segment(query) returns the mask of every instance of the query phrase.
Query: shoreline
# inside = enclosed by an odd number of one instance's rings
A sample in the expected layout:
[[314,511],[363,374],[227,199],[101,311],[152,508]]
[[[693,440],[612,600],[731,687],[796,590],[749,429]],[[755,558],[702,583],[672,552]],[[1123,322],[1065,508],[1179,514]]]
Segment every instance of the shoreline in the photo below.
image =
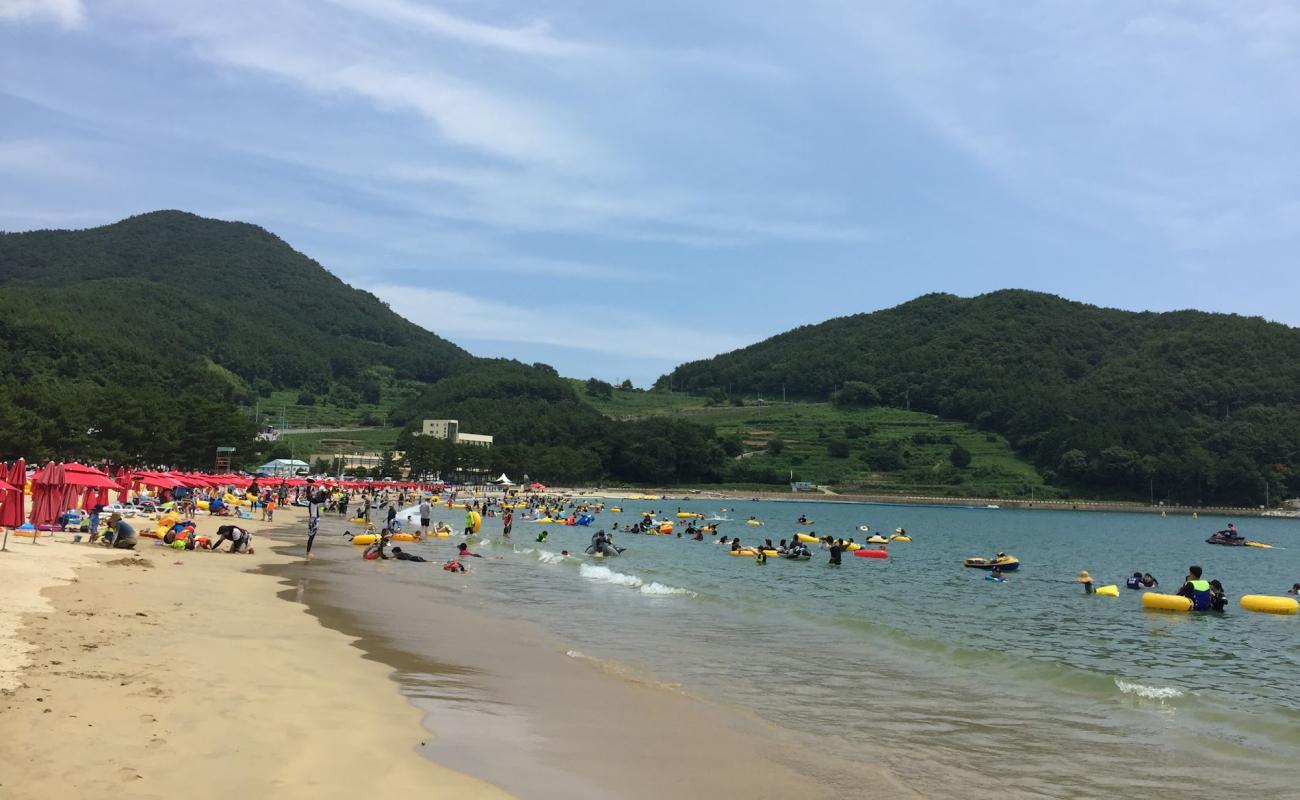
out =
[[544,494],[558,494],[576,497],[596,497],[609,500],[638,499],[643,495],[650,494],[666,502],[710,500],[754,500],[791,503],[822,503],[959,508],[969,508],[973,510],[1016,510],[1161,514],[1229,517],[1300,518],[1300,510],[1292,514],[1280,513],[1285,509],[1179,506],[1159,506],[1121,501],[1045,500],[908,495],[845,494],[826,492],[806,493],[749,491],[684,488],[680,487],[623,489],[607,488],[557,487],[545,490]]
[[[434,738],[423,750],[428,757],[527,798],[619,798],[655,800],[670,792],[692,796],[740,796],[756,798],[918,797],[884,769],[863,768],[848,787],[842,765],[818,757],[812,738],[774,725],[744,710],[692,695],[619,664],[590,658],[537,625],[523,621],[476,590],[495,565],[484,563],[470,577],[446,575],[434,564],[376,562],[373,569],[354,570],[337,559],[357,558],[353,546],[335,543],[313,563],[293,562],[269,570],[282,580],[281,597],[303,604],[322,624],[346,634],[367,657],[390,667],[394,685],[421,711]],[[324,520],[317,547],[338,533]],[[802,742],[800,762],[786,758],[792,741]],[[354,598],[367,591],[364,608],[358,608]],[[387,581],[394,584],[388,591],[373,591]]]
[[[179,551],[157,547],[144,537],[135,551],[109,550],[52,539],[17,545],[31,552],[0,554],[0,568],[14,559],[38,559],[46,574],[41,586],[28,585],[21,626],[7,640],[25,642],[27,665],[17,663],[17,685],[0,693],[0,794],[13,798],[267,796],[312,798],[398,795],[430,790],[465,798],[505,798],[508,793],[422,757],[417,749],[429,736],[420,726],[420,713],[391,688],[387,667],[360,657],[352,639],[320,624],[301,605],[281,602],[278,583],[264,568],[291,559],[268,548],[275,536],[300,523],[301,513],[282,514],[277,523],[245,522],[256,534],[254,555]],[[201,516],[199,530],[210,534],[218,520]]]

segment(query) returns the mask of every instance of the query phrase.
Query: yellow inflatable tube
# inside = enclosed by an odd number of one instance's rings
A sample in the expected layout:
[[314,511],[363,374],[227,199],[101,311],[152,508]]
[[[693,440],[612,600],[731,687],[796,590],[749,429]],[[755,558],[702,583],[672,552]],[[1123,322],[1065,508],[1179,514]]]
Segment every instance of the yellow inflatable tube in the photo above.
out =
[[420,541],[421,537],[418,535],[410,533],[395,533],[390,538],[395,541],[411,542]]
[[351,541],[352,545],[369,545],[377,543],[379,539],[378,534],[361,534],[353,537]]
[[1183,612],[1191,611],[1193,605],[1191,599],[1180,596],[1149,592],[1143,594],[1141,600],[1143,606],[1147,609]]
[[752,520],[747,520],[747,524],[753,526],[761,526],[764,524],[762,521],[756,520],[750,519]]
[[779,551],[773,549],[771,550],[765,549],[762,551],[764,555],[770,558],[775,558],[780,555]]
[[358,524],[362,525],[367,524],[367,519],[361,517],[350,518],[350,522],[354,524]]
[[1291,597],[1256,595],[1246,595],[1241,597],[1239,603],[1243,609],[1254,612],[1292,615],[1300,614],[1300,602]]
[[749,556],[754,557],[758,552],[750,548],[743,548],[738,550],[730,550],[729,553],[732,556]]
[[805,534],[800,533],[796,534],[796,538],[801,542],[808,543],[818,543],[820,540],[816,537]]
[[1095,588],[1095,594],[1099,596],[1110,597],[1119,597],[1119,590],[1117,585],[1107,585]]
[[882,536],[877,535],[869,537],[865,540],[867,543],[880,544],[887,543],[889,540]]

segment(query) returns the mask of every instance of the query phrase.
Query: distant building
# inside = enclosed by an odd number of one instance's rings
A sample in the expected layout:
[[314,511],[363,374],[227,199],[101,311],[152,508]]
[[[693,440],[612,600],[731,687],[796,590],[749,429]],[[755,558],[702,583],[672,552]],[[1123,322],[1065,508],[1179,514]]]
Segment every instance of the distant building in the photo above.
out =
[[277,477],[289,477],[307,474],[310,468],[309,464],[303,461],[290,459],[275,459],[259,467],[257,471],[257,475]]
[[466,444],[487,447],[492,446],[494,437],[490,435],[473,434],[460,431],[458,420],[426,420],[422,422],[421,429],[417,435],[449,440],[454,444]]

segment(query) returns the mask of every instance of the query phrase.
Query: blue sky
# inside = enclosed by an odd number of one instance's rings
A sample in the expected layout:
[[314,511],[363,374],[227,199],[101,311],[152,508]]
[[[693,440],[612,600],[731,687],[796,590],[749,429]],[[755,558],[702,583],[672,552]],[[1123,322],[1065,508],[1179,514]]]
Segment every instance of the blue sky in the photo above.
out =
[[967,295],[1016,286],[1129,309],[1204,308],[1299,323],[1300,153],[1300,6],[1289,2],[821,2],[423,2],[419,0],[0,0],[0,230],[89,226],[148,210],[175,208],[263,225],[355,286],[374,291],[402,314],[479,354],[548,361],[567,374],[649,382],[681,361],[707,356],[830,317],[887,307],[934,290]]

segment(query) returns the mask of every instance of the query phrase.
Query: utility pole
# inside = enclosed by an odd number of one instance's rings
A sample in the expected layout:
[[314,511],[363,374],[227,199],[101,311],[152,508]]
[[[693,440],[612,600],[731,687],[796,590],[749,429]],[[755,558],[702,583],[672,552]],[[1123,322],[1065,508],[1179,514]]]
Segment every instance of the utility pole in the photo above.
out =
[[1154,487],[1153,478],[1149,480],[1150,490],[1150,505],[1154,507]]
[[782,404],[786,403],[786,386],[784,382],[782,384]]

